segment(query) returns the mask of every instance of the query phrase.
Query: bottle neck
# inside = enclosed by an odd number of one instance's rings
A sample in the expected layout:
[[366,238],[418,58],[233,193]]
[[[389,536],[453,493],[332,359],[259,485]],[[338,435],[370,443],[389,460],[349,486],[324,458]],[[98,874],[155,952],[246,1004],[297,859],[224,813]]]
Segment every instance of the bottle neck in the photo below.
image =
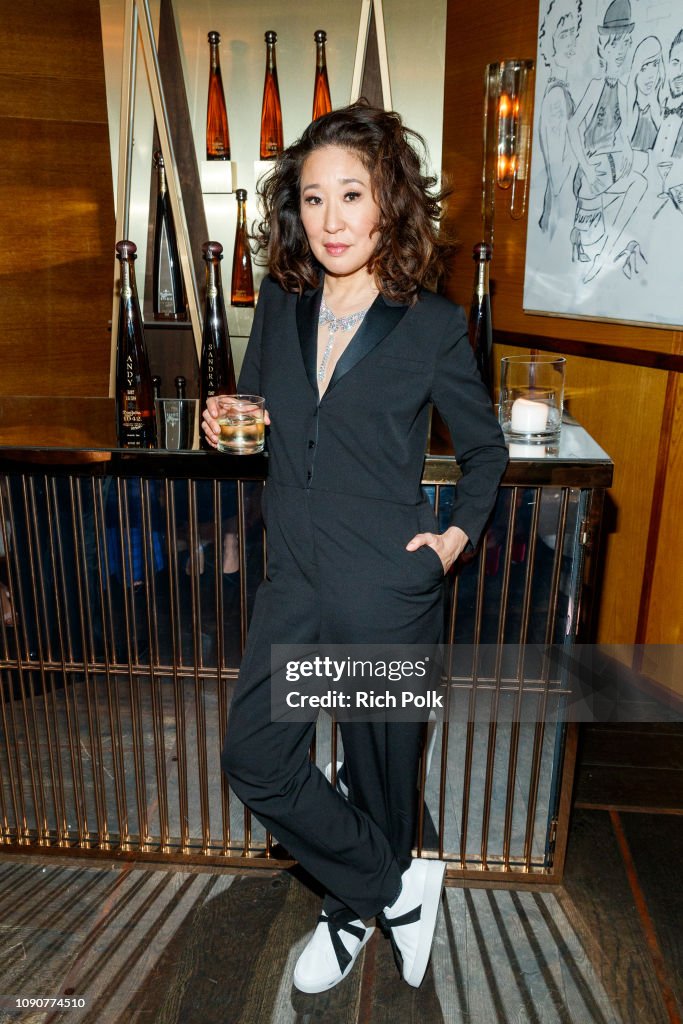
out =
[[246,227],[246,200],[238,200],[237,219],[237,227],[238,229]]
[[218,298],[221,285],[220,266],[217,260],[207,260],[206,290],[206,295],[207,301],[211,301],[215,302]]
[[326,71],[326,61],[325,44],[322,40],[316,43],[316,49],[317,71]]
[[489,293],[489,264],[487,260],[481,259],[476,267],[475,274],[474,290],[477,297],[481,299]]
[[120,296],[123,301],[128,302],[133,298],[135,282],[133,263],[128,259],[121,259],[120,264]]
[[212,73],[216,73],[220,71],[220,61],[218,47],[218,43],[210,43],[210,70]]
[[266,72],[272,74],[276,73],[276,65],[275,42],[267,42],[266,67]]
[[158,192],[160,197],[164,197],[167,192],[166,174],[164,166],[160,166],[158,169]]

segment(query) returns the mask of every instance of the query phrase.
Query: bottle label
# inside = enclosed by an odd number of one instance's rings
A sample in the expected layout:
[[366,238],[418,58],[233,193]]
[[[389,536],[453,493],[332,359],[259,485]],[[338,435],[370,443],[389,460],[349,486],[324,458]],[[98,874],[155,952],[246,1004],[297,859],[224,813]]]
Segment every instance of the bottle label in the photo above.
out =
[[218,288],[214,285],[208,285],[207,288],[207,298],[212,299],[216,299],[218,295]]
[[123,300],[127,300],[131,299],[133,295],[130,278],[130,270],[128,262],[125,260],[121,260],[121,288],[120,295]]

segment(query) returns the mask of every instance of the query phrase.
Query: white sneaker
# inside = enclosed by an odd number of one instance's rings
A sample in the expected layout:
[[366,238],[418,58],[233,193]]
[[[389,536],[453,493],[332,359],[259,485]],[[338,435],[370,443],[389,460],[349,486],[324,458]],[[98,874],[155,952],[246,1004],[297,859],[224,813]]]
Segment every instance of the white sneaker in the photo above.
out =
[[349,974],[360,951],[370,938],[374,930],[374,926],[366,927],[359,918],[344,922],[344,911],[328,917],[324,911],[318,919],[318,924],[311,938],[299,958],[294,970],[293,981],[296,988],[305,993],[319,993],[332,988]]
[[425,974],[432,946],[446,865],[438,860],[414,859],[410,867],[402,875],[403,887],[395,903],[383,911],[378,917],[380,927],[391,940],[397,964],[406,982],[412,986],[419,987]]

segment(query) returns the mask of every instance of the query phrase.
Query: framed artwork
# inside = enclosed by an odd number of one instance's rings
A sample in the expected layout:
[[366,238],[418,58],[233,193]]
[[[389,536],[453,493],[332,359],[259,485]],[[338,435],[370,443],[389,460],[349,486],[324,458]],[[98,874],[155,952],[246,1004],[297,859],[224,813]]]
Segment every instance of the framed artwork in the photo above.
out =
[[526,311],[679,327],[683,324],[683,4],[654,0],[540,0],[534,124],[523,306]]

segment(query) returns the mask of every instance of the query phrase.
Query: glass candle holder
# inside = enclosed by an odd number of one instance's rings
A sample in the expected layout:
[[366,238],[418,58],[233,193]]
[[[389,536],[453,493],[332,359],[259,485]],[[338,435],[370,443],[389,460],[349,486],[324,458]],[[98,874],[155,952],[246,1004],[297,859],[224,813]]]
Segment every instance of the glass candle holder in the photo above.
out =
[[524,355],[504,356],[501,361],[501,382],[499,412],[499,421],[508,440],[546,444],[558,438],[561,427],[564,400],[565,358],[549,355]]

